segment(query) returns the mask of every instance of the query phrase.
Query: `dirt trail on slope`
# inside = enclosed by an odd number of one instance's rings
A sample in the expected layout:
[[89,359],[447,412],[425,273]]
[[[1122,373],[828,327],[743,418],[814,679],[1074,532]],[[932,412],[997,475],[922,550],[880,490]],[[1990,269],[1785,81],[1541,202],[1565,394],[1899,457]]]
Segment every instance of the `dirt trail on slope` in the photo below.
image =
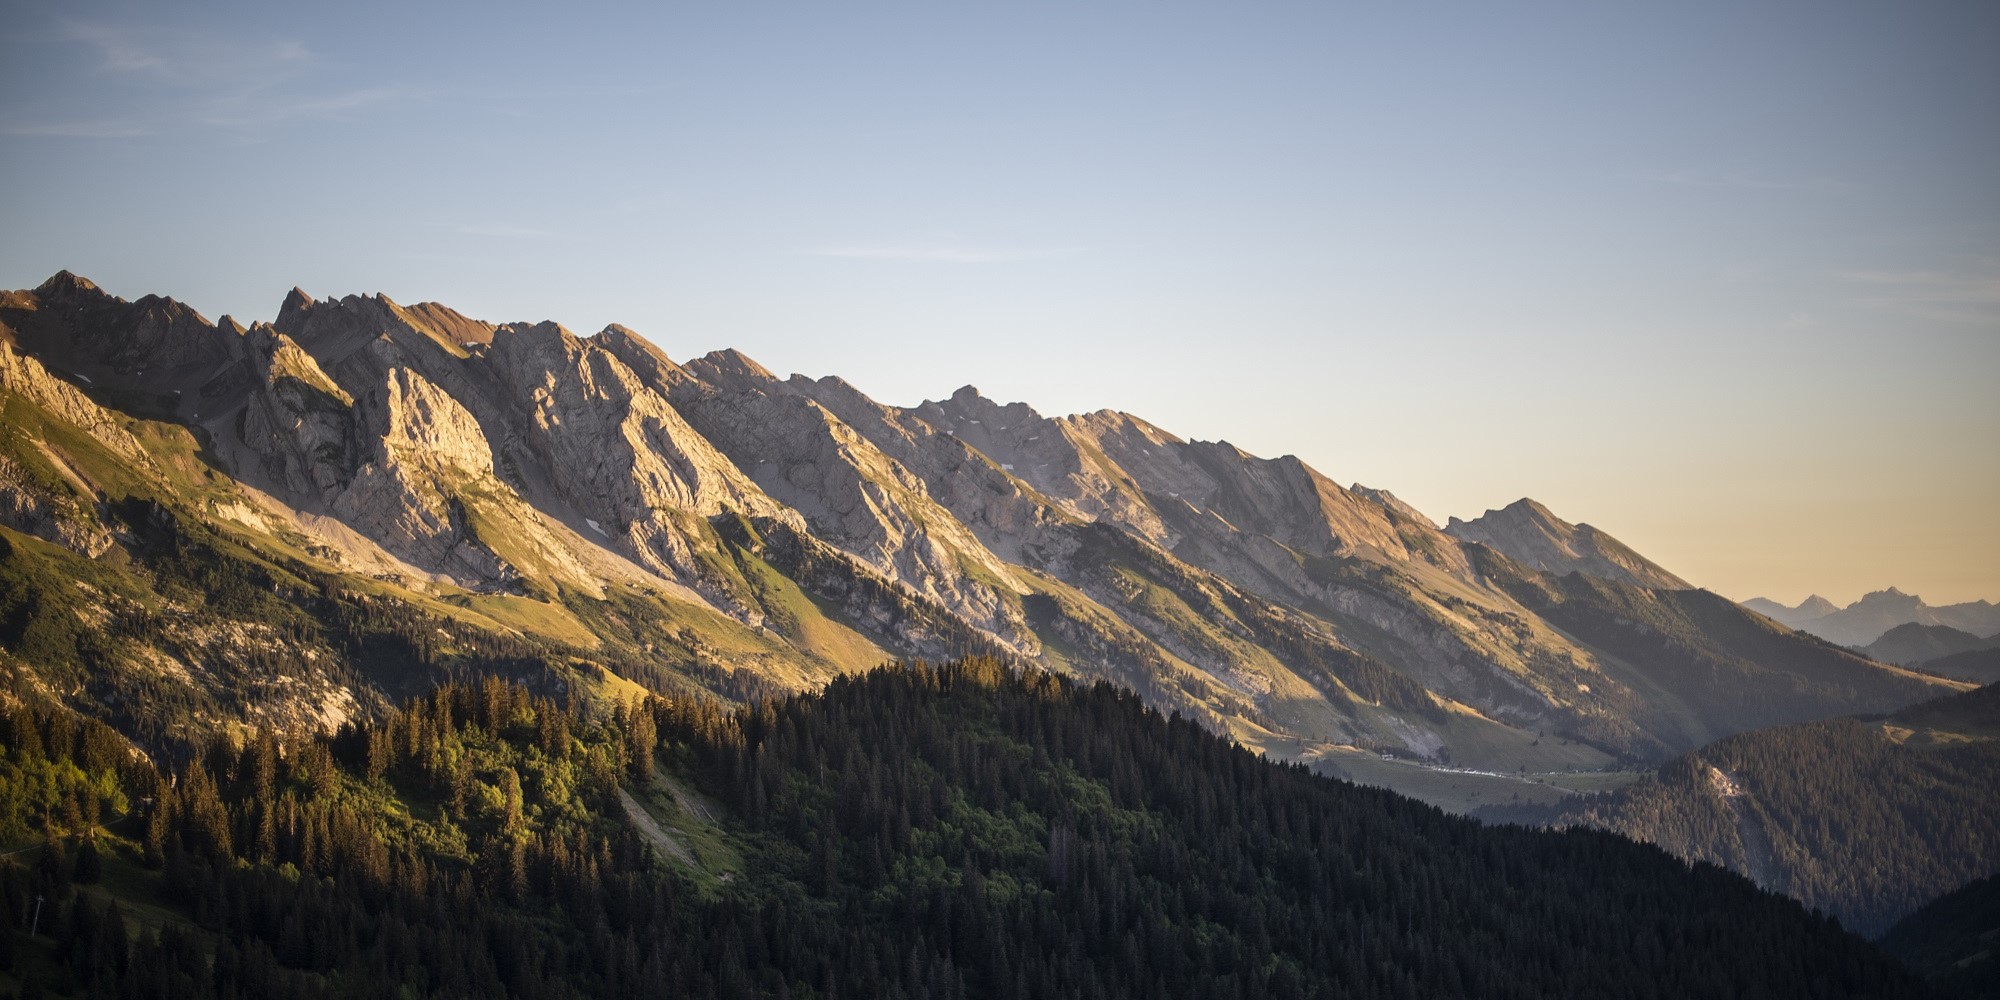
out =
[[690,867],[699,867],[693,855],[670,834],[664,830],[638,800],[622,787],[617,790],[621,804],[643,838],[658,850]]

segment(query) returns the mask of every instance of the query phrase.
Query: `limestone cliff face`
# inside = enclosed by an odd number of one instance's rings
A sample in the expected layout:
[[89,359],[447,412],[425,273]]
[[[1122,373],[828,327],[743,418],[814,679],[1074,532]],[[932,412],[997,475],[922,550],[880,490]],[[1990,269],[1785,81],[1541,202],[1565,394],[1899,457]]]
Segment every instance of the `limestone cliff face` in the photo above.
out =
[[[644,566],[691,587],[739,619],[756,624],[763,617],[750,596],[736,592],[711,567],[716,540],[700,522],[728,511],[756,517],[795,518],[690,426],[661,393],[611,349],[618,335],[581,340],[553,323],[501,326],[485,359],[498,408],[511,415],[515,468],[522,483],[539,483],[582,517],[589,533],[618,545]],[[648,359],[667,366],[663,355]]]
[[1371,488],[1355,482],[1347,489],[1355,496],[1384,508],[1393,517],[1402,519],[1433,530],[1437,530],[1437,525],[1426,515],[1387,490]]
[[929,495],[976,535],[987,549],[1009,562],[1037,565],[1045,561],[1050,547],[1064,544],[1058,540],[1062,528],[1080,520],[1039,495],[1011,467],[988,456],[958,436],[941,430],[914,412],[879,404],[839,377],[829,376],[815,380],[795,375],[784,384],[787,390],[811,398],[921,481]]
[[358,464],[357,435],[351,396],[320,369],[316,361],[294,342],[270,327],[259,325],[246,333],[246,347],[257,388],[248,395],[237,422],[237,435],[255,458],[265,482],[272,482],[287,495],[315,500],[315,506],[327,504],[344,488]]
[[492,478],[493,466],[490,447],[477,419],[463,406],[410,367],[389,367],[385,384],[363,397],[357,410],[363,430],[375,444],[378,458],[447,476],[458,475],[474,481]]
[[[12,343],[14,331],[0,323],[0,393],[0,410],[21,421],[0,426],[0,524],[93,558],[107,553],[116,541],[99,516],[101,500],[98,483],[76,465],[66,448],[49,440],[50,432],[66,428],[105,453],[110,461],[139,476],[157,473],[156,465],[144,445],[127,430],[119,414],[98,404],[75,385],[51,373],[40,361],[17,351]],[[79,278],[77,284],[95,290]]]
[[579,506],[616,524],[643,519],[649,511],[678,508],[706,518],[730,509],[760,516],[776,514],[780,509],[711,444],[694,431],[669,402],[604,342],[581,340],[555,324],[501,327],[488,358],[497,384],[523,418],[525,441]]
[[1106,456],[1092,448],[1087,435],[1077,436],[1068,421],[1050,420],[1020,402],[1001,406],[967,385],[944,401],[925,401],[910,412],[942,432],[958,438],[1046,496],[1071,515],[1085,521],[1107,520],[1124,526],[1140,536],[1171,547],[1175,540],[1172,530],[1145,499],[1142,487]]
[[87,500],[37,481],[18,460],[0,455],[0,525],[53,542],[91,557],[101,555],[113,545],[113,538],[96,522]]
[[[585,549],[600,545],[702,595],[725,612],[754,624],[761,614],[712,570],[716,541],[701,522],[726,510],[776,518],[789,515],[686,425],[674,408],[612,349],[616,333],[584,341],[553,323],[489,326],[437,306],[405,308],[381,296],[352,296],[320,303],[296,289],[284,304],[278,321],[347,392],[404,384],[397,370],[414,372],[457,410],[432,407],[427,397],[409,399],[410,435],[449,456],[452,466],[496,480],[495,487],[459,499],[475,511],[482,504],[503,502],[511,508],[501,520],[515,523],[536,542],[532,561],[567,568],[573,585],[596,588]],[[445,411],[464,414],[442,424],[422,422]],[[357,502],[349,499],[341,510],[355,512]],[[444,531],[435,516],[425,523]],[[363,438],[387,432],[378,426]],[[661,370],[672,363],[653,358]]]
[[83,430],[105,447],[122,457],[137,462],[146,461],[145,450],[112,413],[100,406],[73,385],[53,375],[37,360],[19,353],[10,344],[0,343],[0,394],[17,394],[57,418]]
[[1022,404],[998,405],[968,386],[942,401],[926,402],[904,414],[986,454],[996,466],[1080,521],[1111,523],[1257,596],[1329,616],[1356,647],[1400,668],[1449,697],[1527,720],[1542,719],[1576,698],[1574,677],[1532,676],[1534,664],[1590,663],[1590,657],[1551,631],[1521,627],[1521,610],[1512,599],[1476,584],[1459,544],[1395,498],[1346,490],[1295,458],[1259,459],[1226,443],[1188,442],[1133,416],[1107,411],[1049,420]]
[[1560,575],[1574,571],[1639,586],[1660,589],[1692,589],[1690,584],[1639,555],[1619,541],[1589,525],[1565,522],[1536,501],[1524,498],[1500,510],[1491,510],[1469,522],[1452,517],[1444,531],[1458,539],[1486,544],[1526,566]]
[[1018,611],[1018,595],[1026,589],[1012,566],[994,554],[950,512],[929,495],[925,482],[816,401],[740,355],[732,352],[699,358],[683,367],[692,380],[675,390],[673,402],[704,437],[719,446],[768,493],[800,513],[815,534],[918,594],[930,598],[997,637],[1006,646],[1033,654],[1039,646]]
[[[1204,541],[1222,557],[1248,536],[1266,538],[1295,553],[1321,557],[1363,556],[1380,560],[1425,560],[1458,574],[1465,570],[1464,558],[1423,519],[1388,509],[1381,501],[1345,490],[1294,457],[1259,459],[1225,442],[1189,442],[1129,414],[1105,411],[1048,420],[1022,404],[996,405],[968,385],[946,400],[921,404],[911,413],[972,446],[1083,520],[1108,520],[1171,550]],[[1209,568],[1228,573],[1243,567],[1216,565]]]
[[334,498],[333,508],[346,522],[408,562],[475,586],[501,584],[519,575],[476,530],[469,520],[463,493],[498,487],[491,474],[491,458],[476,420],[446,394],[408,367],[390,368],[383,384],[363,394],[356,404],[356,418],[368,443],[363,462],[343,491]]
[[[947,399],[906,410],[879,405],[840,379],[792,377],[785,386],[812,396],[925,481],[929,491],[996,554],[1055,576],[1187,663],[1240,690],[1260,690],[1268,697],[1294,679],[1232,644],[1227,634],[1197,635],[1157,608],[1159,590],[1131,588],[1132,568],[1106,569],[1091,524],[1116,525],[1133,537],[1122,560],[1161,568],[1152,578],[1191,614],[1231,622],[1245,613],[1268,622],[1259,643],[1279,643],[1291,651],[1285,662],[1364,655],[1387,662],[1450,698],[1489,709],[1518,722],[1545,723],[1578,701],[1576,671],[1590,672],[1591,657],[1550,630],[1522,626],[1521,609],[1509,597],[1476,586],[1459,546],[1419,513],[1382,491],[1346,491],[1294,458],[1262,460],[1224,443],[1186,442],[1137,418],[1109,412],[1049,420],[1022,404],[999,405],[966,386]],[[1270,602],[1311,609],[1328,621],[1303,629],[1257,607]],[[1103,628],[1102,617],[1064,621],[1063,638]],[[1081,644],[1102,645],[1112,638],[1101,631]],[[1593,676],[1600,698],[1612,688]]]

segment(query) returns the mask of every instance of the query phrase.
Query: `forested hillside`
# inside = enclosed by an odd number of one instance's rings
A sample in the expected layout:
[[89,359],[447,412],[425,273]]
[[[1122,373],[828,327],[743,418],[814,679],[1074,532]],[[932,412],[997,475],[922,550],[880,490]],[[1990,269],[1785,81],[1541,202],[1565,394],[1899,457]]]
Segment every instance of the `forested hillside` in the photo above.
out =
[[1838,917],[1848,926],[1872,936],[1928,901],[1971,880],[2000,871],[2000,685],[1991,685],[1870,721],[1846,718],[1739,734],[1678,758],[1633,785],[1603,795],[1573,799],[1554,807],[1507,807],[1484,810],[1481,816],[1551,825],[1600,827],[1661,846],[1681,857],[1722,864]]
[[[1129,693],[978,660],[945,666],[900,665],[832,682],[825,691],[731,711],[702,700],[563,705],[505,681],[448,685],[405,705],[383,724],[313,739],[257,736],[158,772],[109,730],[20,692],[0,720],[0,824],[19,852],[0,870],[6,975],[63,996],[437,996],[1304,997],[1805,997],[1926,995],[1923,986],[1870,946],[1741,878],[1599,832],[1492,828],[1256,757],[1184,719],[1160,717]],[[22,931],[34,896],[46,896],[33,942]]]
[[1930,903],[1899,922],[1881,940],[1882,948],[1957,995],[1975,1000],[2000,1000],[2000,874],[1975,881]]

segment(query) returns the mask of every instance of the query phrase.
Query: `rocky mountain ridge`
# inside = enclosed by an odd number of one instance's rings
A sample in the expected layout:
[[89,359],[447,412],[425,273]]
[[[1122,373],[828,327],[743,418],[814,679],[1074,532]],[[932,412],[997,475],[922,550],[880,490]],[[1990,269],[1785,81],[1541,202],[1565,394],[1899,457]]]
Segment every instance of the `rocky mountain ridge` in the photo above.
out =
[[1444,530],[1457,539],[1484,543],[1529,568],[1561,575],[1574,571],[1643,587],[1673,590],[1693,589],[1690,585],[1589,524],[1569,524],[1532,499],[1524,498],[1500,510],[1490,510],[1469,522],[1452,517]]
[[[212,323],[170,298],[119,299],[68,273],[0,298],[0,357],[8,414],[0,474],[0,523],[48,564],[104,574],[144,605],[176,564],[132,547],[145,522],[215,533],[212,549],[271,572],[273,594],[338,593],[434,616],[468,658],[484,641],[529,643],[534,662],[656,686],[804,687],[890,657],[995,652],[1118,683],[1279,757],[1336,747],[1500,766],[1543,759],[1542,732],[1568,733],[1600,760],[1654,758],[1740,727],[1908,704],[1951,686],[1796,638],[1686,585],[1597,529],[1565,523],[1532,501],[1443,529],[1384,490],[1341,486],[1294,457],[1257,458],[1225,442],[1191,441],[1114,410],[1054,418],[965,389],[909,409],[882,405],[839,378],[780,377],[733,350],[679,362],[623,326],[582,338],[553,323],[486,323],[433,303],[404,307],[380,295],[318,300],[294,288],[271,324]],[[152,662],[157,641],[143,630],[74,661]],[[375,689],[421,682],[383,666],[372,676],[313,675],[356,690],[364,712]],[[102,679],[72,696],[105,714],[138,689]],[[329,604],[285,596],[304,631],[330,636]],[[1725,724],[1702,719],[1722,698],[1732,702]],[[412,631],[421,661],[445,654]],[[374,662],[327,646],[340,663]]]

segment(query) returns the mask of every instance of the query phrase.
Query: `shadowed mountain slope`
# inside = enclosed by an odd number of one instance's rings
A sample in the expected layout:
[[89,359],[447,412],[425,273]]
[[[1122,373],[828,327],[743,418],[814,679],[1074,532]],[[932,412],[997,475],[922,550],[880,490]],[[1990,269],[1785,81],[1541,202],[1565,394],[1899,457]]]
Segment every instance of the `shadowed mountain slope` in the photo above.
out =
[[1594,826],[1660,845],[1678,856],[1720,864],[1832,914],[1863,934],[1876,935],[1935,896],[2000,869],[2000,685],[1991,685],[1872,719],[1839,719],[1737,734],[1673,760],[1647,779],[1605,795],[1571,800],[1557,807],[1488,809],[1480,816],[1558,826]]

